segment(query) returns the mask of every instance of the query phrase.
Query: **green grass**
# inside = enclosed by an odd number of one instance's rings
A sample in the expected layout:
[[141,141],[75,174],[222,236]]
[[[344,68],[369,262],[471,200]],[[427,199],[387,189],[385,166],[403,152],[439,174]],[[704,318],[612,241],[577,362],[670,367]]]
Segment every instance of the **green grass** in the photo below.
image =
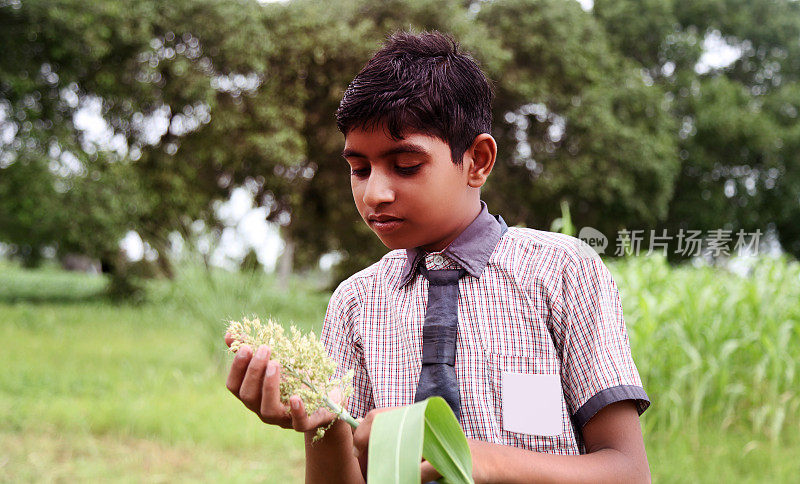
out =
[[[283,285],[270,276],[215,273],[211,280],[201,271],[185,267],[175,282],[149,282],[147,301],[139,305],[116,304],[103,297],[103,278],[48,269],[26,271],[0,261],[0,374],[0,482],[97,480],[121,482],[180,482],[211,481],[252,482],[303,482],[302,440],[298,434],[264,425],[227,392],[224,386],[227,358],[221,338],[226,318],[238,318],[245,314],[269,314],[307,330],[319,328],[329,294],[318,290],[314,280],[296,278]],[[654,406],[641,417],[654,482],[793,482],[800,471],[800,418],[797,373],[800,354],[800,269],[796,263],[763,260],[747,279],[712,268],[670,268],[658,259],[634,259],[610,264],[620,288],[635,359]]]
[[[242,311],[272,313],[305,329],[319,326],[328,296],[296,280],[284,288],[264,276],[230,278],[221,272],[215,280],[216,295],[212,296],[206,280],[192,273],[174,285],[153,284],[150,302],[136,306],[115,304],[102,297],[102,278],[47,270],[30,272],[7,265],[0,267],[0,335],[5,347],[0,354],[0,417],[0,481],[68,479],[91,477],[116,480],[217,480],[223,476],[235,482],[301,482],[303,471],[302,436],[264,425],[229,394],[224,385],[226,356],[221,338],[227,317],[242,317]],[[148,458],[157,458],[156,467],[170,475],[155,479],[147,469],[116,462],[126,446]],[[181,465],[171,466],[167,449]],[[42,466],[31,462],[43,458]],[[79,453],[78,461],[68,457]]]

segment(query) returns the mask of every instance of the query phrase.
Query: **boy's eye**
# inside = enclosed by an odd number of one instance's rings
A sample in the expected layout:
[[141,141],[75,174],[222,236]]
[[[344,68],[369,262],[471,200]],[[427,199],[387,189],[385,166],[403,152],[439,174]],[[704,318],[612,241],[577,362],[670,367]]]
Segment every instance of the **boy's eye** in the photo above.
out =
[[419,165],[409,166],[396,166],[396,170],[399,174],[404,175],[410,175],[414,174],[418,172],[422,166],[422,164],[417,164]]
[[367,168],[352,168],[351,171],[351,176],[354,176],[359,178],[363,178],[369,175],[371,169]]

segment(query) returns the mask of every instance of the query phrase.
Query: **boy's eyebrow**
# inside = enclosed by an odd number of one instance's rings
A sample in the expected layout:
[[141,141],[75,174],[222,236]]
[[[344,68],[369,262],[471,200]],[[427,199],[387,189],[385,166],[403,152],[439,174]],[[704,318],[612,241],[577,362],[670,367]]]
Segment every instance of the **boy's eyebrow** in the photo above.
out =
[[[394,155],[401,154],[405,154],[409,153],[414,154],[429,155],[429,151],[421,145],[409,142],[406,143],[402,143],[378,154],[379,159]],[[343,158],[353,157],[362,158],[367,158],[367,156],[355,150],[345,148],[342,153]]]

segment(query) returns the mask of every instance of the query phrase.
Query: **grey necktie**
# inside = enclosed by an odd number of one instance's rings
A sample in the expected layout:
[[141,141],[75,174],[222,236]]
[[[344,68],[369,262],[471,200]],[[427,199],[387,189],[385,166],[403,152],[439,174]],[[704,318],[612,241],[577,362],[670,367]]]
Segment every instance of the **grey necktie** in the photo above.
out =
[[420,271],[429,281],[428,302],[423,329],[422,367],[419,381],[415,396],[415,402],[423,400],[431,396],[442,396],[453,410],[456,418],[460,420],[460,393],[454,365],[456,356],[456,340],[458,329],[458,298],[459,294],[458,279],[467,273],[464,269],[452,270],[427,270],[422,262],[419,267]]

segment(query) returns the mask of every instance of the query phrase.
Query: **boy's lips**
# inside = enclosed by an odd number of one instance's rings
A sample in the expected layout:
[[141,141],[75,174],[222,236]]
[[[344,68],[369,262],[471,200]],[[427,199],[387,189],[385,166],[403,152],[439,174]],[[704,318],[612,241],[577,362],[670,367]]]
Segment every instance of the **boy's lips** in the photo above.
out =
[[396,230],[403,223],[403,219],[394,216],[383,214],[378,215],[374,214],[368,217],[368,223],[376,232],[387,233]]

